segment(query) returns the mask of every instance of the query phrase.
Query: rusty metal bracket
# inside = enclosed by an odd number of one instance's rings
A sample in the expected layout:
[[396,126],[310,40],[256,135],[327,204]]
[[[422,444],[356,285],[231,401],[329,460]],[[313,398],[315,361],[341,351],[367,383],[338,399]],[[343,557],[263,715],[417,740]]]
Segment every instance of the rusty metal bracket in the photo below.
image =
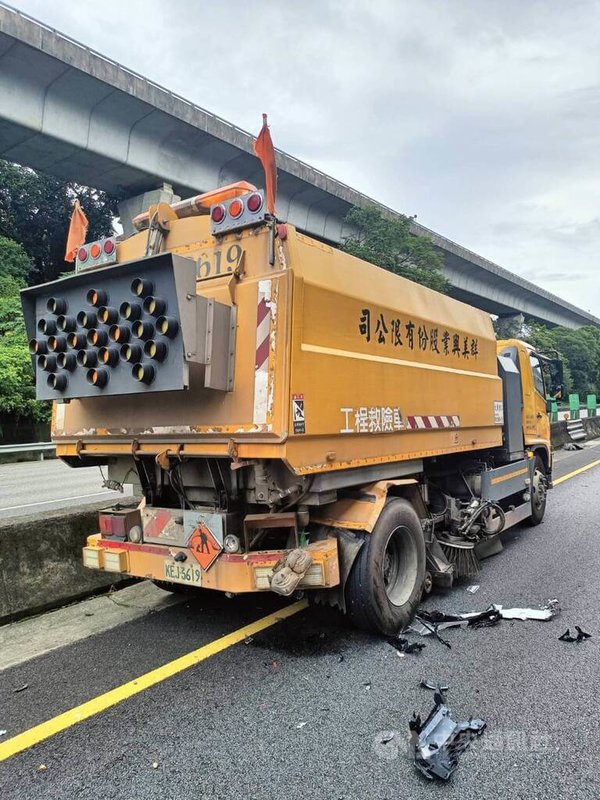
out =
[[245,552],[249,552],[251,544],[255,541],[256,537],[250,542],[250,531],[262,529],[287,528],[292,529],[294,533],[295,546],[298,547],[298,525],[297,514],[294,512],[283,512],[272,514],[254,514],[246,515],[243,522],[244,544]]

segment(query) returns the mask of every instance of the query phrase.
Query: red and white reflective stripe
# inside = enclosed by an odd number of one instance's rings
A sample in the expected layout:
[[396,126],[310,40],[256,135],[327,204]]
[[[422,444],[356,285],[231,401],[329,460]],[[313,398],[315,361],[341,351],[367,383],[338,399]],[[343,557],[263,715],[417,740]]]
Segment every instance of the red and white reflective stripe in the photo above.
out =
[[430,415],[426,416],[406,416],[406,427],[411,430],[424,429],[456,428],[460,426],[460,417],[456,415],[452,415],[448,416],[444,415]]
[[257,308],[256,348],[255,367],[257,370],[262,369],[266,369],[268,364],[270,331],[270,323],[271,319],[270,310],[264,295],[262,296],[259,290],[259,300]]
[[270,349],[270,333],[272,316],[271,309],[271,296],[272,280],[262,280],[258,284],[255,365],[254,400],[254,409],[253,420],[255,424],[265,424],[267,420],[268,398],[268,382],[269,378],[268,369]]

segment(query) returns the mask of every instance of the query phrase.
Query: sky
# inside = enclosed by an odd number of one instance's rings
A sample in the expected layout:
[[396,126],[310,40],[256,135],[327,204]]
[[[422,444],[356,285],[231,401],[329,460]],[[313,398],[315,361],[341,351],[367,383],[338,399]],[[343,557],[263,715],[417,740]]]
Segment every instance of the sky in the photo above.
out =
[[13,0],[10,4],[248,131],[259,132],[262,111],[268,112],[274,145],[404,214],[416,214],[420,223],[600,317],[600,0],[362,0],[252,0],[215,3],[202,0],[51,0]]

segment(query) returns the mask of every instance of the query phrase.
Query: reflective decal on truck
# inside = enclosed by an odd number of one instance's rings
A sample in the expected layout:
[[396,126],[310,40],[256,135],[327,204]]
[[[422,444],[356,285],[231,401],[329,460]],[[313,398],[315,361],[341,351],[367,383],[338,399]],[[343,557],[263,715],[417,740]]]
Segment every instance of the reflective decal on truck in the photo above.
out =
[[340,433],[348,434],[359,433],[382,433],[409,430],[424,430],[460,427],[460,417],[456,415],[417,415],[404,417],[398,407],[342,407],[340,410],[344,416],[344,427],[340,428]]

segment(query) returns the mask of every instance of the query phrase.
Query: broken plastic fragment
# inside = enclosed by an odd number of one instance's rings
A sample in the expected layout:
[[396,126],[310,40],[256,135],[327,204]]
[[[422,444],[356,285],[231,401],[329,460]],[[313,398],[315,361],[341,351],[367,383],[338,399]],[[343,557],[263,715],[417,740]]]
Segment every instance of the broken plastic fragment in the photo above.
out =
[[466,586],[466,591],[471,594],[474,594],[479,590],[480,586],[479,584],[474,584],[467,587]]
[[575,626],[577,633],[576,637],[571,635],[569,627],[558,639],[562,641],[571,642],[581,643],[587,639],[591,638],[591,634],[588,633],[582,630],[580,626]]
[[438,682],[428,681],[422,678],[419,685],[423,688],[426,688],[437,692],[444,693],[450,689],[449,684],[445,684]]
[[400,637],[389,636],[385,638],[391,646],[392,645],[399,653],[411,653],[420,652],[425,646],[425,644],[417,642],[409,643],[407,639]]
[[436,691],[434,698],[435,705],[423,724],[420,717],[415,712],[409,726],[411,733],[411,740],[414,746],[414,764],[419,771],[430,780],[438,779],[447,780],[457,768],[459,755],[469,746],[472,739],[482,733],[486,725],[482,719],[474,718],[458,723],[451,719],[450,710],[446,703],[442,692]]
[[[463,627],[467,626],[484,627],[495,625],[502,619],[536,620],[543,621],[550,620],[559,613],[558,599],[547,600],[547,604],[540,608],[511,608],[507,609],[498,604],[492,604],[485,611],[454,614],[447,614],[436,610],[430,611],[420,610],[409,629],[423,636],[433,634],[439,639],[439,631],[452,627]],[[449,645],[445,640],[440,639],[444,644]]]

